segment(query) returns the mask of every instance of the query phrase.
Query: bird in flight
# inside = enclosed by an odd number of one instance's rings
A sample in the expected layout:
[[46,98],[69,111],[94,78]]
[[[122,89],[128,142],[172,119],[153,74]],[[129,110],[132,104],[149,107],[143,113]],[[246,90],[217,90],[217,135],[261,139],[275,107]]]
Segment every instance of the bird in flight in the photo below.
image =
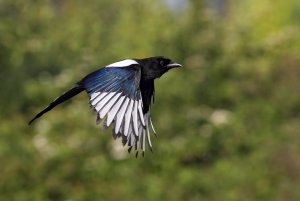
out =
[[38,118],[59,104],[75,96],[85,90],[88,94],[91,107],[97,112],[97,124],[103,119],[105,128],[112,125],[112,134],[115,139],[121,136],[124,147],[127,143],[129,153],[133,146],[136,151],[142,150],[144,155],[146,141],[152,151],[152,145],[150,137],[150,126],[155,136],[156,133],[151,120],[150,111],[151,104],[154,100],[154,79],[158,78],[171,69],[183,66],[168,58],[161,56],[139,59],[125,59],[111,64],[92,72],[76,83],[76,85],[58,97],[32,119],[29,123],[29,125]]

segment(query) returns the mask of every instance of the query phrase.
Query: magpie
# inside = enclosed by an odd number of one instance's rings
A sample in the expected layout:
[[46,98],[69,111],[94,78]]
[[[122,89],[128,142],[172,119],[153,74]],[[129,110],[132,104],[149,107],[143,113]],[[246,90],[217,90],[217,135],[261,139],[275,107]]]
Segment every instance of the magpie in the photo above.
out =
[[151,103],[154,103],[154,79],[158,78],[171,69],[183,66],[166,57],[159,56],[140,59],[125,59],[108,65],[89,74],[75,84],[75,86],[58,97],[32,119],[29,123],[29,125],[44,114],[63,102],[75,96],[85,90],[89,96],[89,102],[91,106],[97,114],[97,125],[102,119],[104,128],[108,128],[112,124],[112,135],[114,139],[122,137],[123,147],[127,144],[129,153],[133,146],[136,151],[142,150],[144,156],[146,141],[151,151],[152,145],[150,137],[149,126],[156,137],[156,132],[152,123],[150,112]]

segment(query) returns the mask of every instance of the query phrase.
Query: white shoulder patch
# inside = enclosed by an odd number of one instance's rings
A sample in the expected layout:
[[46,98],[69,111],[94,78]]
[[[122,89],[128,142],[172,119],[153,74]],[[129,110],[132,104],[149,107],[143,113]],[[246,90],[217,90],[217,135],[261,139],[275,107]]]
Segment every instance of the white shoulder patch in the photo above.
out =
[[134,60],[130,59],[126,59],[126,60],[119,61],[111,64],[105,67],[126,67],[134,64],[138,64],[139,63]]

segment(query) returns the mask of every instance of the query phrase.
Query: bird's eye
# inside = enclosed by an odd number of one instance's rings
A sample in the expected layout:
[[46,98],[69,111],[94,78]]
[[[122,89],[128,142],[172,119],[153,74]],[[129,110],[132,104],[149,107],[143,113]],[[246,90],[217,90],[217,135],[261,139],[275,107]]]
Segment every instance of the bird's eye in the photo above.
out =
[[162,59],[160,62],[161,67],[162,66],[164,66],[164,61]]

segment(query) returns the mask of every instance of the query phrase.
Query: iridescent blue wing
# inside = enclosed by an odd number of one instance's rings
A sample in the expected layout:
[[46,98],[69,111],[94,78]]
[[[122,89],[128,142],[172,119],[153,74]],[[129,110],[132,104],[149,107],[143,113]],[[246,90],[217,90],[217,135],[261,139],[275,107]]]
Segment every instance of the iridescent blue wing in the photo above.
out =
[[144,152],[145,148],[145,141],[147,140],[150,147],[152,148],[149,131],[149,125],[151,125],[150,115],[150,111],[144,114],[142,96],[140,88],[141,70],[140,66],[137,64],[132,64],[129,66],[119,66],[115,67],[111,65],[96,71],[86,76],[81,82],[89,95],[91,105],[97,113],[97,122],[103,119],[106,127],[113,125],[113,129],[112,130],[114,138],[118,137],[122,137],[124,145],[127,144],[130,148],[134,146],[137,151],[140,147]]

